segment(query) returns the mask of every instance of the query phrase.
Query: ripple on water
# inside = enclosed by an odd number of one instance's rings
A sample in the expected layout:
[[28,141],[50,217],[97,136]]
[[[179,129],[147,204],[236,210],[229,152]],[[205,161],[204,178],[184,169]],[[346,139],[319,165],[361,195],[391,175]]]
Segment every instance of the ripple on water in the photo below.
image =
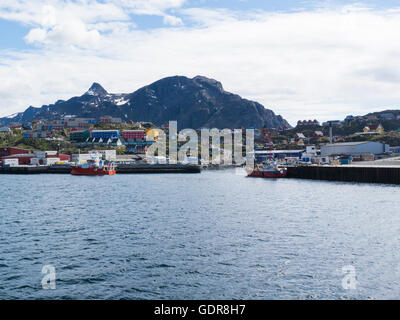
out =
[[[79,179],[66,175],[4,176],[0,188],[2,199],[0,226],[0,241],[2,248],[0,260],[0,297],[8,299],[250,299],[380,299],[396,297],[398,284],[396,271],[400,260],[399,214],[392,201],[400,195],[400,187],[375,185],[294,180],[247,179],[229,171],[206,171],[199,175],[119,175],[102,179]],[[356,291],[349,293],[342,288],[342,267],[354,265],[360,285]],[[57,290],[40,290],[43,276],[41,272],[44,265],[53,265],[56,269]]]

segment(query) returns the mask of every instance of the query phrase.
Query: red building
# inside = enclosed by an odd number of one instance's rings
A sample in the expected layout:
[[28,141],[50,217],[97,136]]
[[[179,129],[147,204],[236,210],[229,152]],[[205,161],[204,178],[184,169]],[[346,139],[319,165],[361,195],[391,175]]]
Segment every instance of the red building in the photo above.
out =
[[54,156],[46,156],[46,158],[59,158],[61,162],[62,161],[69,161],[71,160],[71,156],[69,155],[62,154],[58,154]]
[[146,138],[146,132],[143,130],[125,130],[127,131],[123,131],[122,134],[123,139],[128,140],[145,140]]
[[22,154],[26,154],[30,153],[30,151],[26,149],[11,147],[1,147],[0,150],[0,157],[4,157],[12,155]]
[[0,156],[0,160],[9,159],[18,159],[19,165],[29,165],[31,161],[31,158],[33,158],[36,156],[33,154],[15,154],[7,156],[1,157]]

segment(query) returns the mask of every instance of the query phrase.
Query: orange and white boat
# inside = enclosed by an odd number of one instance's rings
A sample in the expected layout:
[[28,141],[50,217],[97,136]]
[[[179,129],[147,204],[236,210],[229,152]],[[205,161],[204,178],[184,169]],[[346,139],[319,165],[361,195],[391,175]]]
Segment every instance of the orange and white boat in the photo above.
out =
[[94,176],[115,175],[116,171],[114,163],[105,164],[104,160],[94,159],[92,160],[88,160],[87,163],[74,165],[72,168],[71,174],[74,175],[83,175]]

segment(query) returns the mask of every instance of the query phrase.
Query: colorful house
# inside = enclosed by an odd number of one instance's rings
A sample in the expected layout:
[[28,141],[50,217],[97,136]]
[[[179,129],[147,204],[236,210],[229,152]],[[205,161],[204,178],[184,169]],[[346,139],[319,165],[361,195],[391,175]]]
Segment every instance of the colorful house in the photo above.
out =
[[316,131],[313,133],[313,137],[316,138],[323,137],[324,135],[322,131]]
[[79,142],[87,140],[90,136],[90,131],[86,130],[87,131],[75,131],[70,133],[70,140],[73,141]]
[[380,124],[378,125],[369,125],[367,126],[363,129],[364,133],[371,133],[376,132],[374,133],[382,134],[384,133],[384,129],[382,125]]
[[303,133],[296,133],[295,138],[295,139],[299,140],[302,139],[306,139],[306,138]]

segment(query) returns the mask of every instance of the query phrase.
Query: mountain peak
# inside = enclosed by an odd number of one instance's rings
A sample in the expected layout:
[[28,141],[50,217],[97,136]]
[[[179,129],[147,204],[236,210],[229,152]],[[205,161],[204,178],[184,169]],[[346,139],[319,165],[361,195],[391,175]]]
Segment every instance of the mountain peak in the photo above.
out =
[[85,93],[86,95],[101,96],[107,95],[109,93],[98,83],[94,82],[87,92]]
[[204,76],[199,75],[195,77],[192,80],[198,83],[204,84],[208,85],[212,87],[216,87],[218,90],[223,91],[223,87],[221,83],[221,82],[218,81],[214,79],[208,78]]

